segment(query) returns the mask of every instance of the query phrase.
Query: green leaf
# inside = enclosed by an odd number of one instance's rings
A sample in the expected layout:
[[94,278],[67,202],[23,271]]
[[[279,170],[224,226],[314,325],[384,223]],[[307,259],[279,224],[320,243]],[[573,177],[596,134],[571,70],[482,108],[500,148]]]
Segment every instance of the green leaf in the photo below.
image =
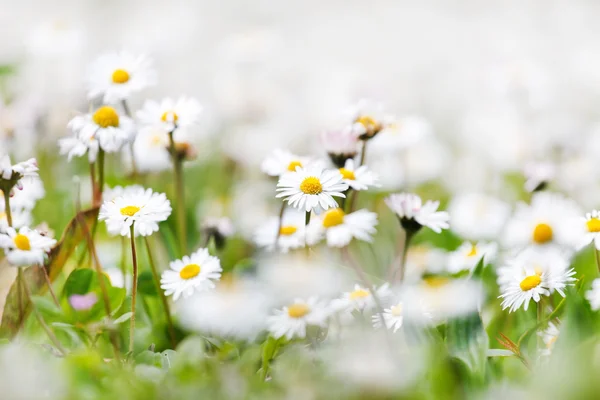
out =
[[57,306],[53,301],[44,297],[38,296],[32,296],[32,301],[36,307],[39,312],[45,317],[55,318],[61,316],[63,310]]
[[151,271],[144,271],[138,275],[138,292],[144,295],[153,297],[158,296],[156,285]]
[[93,284],[97,274],[94,270],[85,268],[83,269],[77,269],[72,272],[67,279],[64,286],[63,291],[63,295],[67,298],[73,295],[84,295],[90,292],[93,288]]
[[262,349],[262,361],[261,368],[259,371],[260,375],[263,380],[266,379],[270,370],[270,365],[272,361],[275,357],[278,351],[281,346],[285,341],[285,337],[276,339],[270,335],[263,344]]
[[472,313],[466,316],[450,320],[447,325],[446,332],[446,341],[450,355],[460,360],[467,366],[471,373],[478,383],[483,383],[485,376],[485,370],[487,363],[487,352],[489,348],[489,339],[478,313]]

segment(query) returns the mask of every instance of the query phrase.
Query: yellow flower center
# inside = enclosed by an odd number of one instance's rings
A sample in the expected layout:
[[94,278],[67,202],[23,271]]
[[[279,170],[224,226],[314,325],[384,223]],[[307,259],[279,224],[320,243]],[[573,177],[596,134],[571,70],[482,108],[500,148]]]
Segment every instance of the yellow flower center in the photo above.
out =
[[179,273],[181,278],[185,280],[187,280],[196,277],[201,271],[201,267],[197,264],[188,264],[181,269]]
[[129,73],[125,70],[121,69],[118,69],[114,71],[112,75],[112,79],[113,83],[120,84],[121,84],[125,83],[129,81],[130,77]]
[[178,116],[175,112],[171,111],[167,111],[162,114],[161,119],[164,122],[177,122],[178,120]]
[[539,223],[535,228],[533,234],[533,239],[535,243],[542,244],[547,243],[553,239],[553,231],[551,226],[545,223]]
[[399,304],[395,306],[392,306],[390,311],[393,316],[398,317],[402,315],[402,304]]
[[366,115],[358,117],[356,121],[356,122],[361,124],[367,129],[374,128],[377,124],[376,120],[373,117]]
[[586,222],[587,228],[589,232],[594,232],[592,233],[600,232],[600,219],[596,218],[592,218]]
[[354,173],[355,172],[344,168],[340,168],[339,171],[342,175],[344,179],[353,180],[357,179],[356,178]]
[[467,255],[467,257],[472,257],[477,255],[477,249],[475,244],[473,244],[472,243],[471,248],[470,252]]
[[4,212],[0,212],[0,220],[2,220],[6,219],[6,213]]
[[423,279],[424,283],[430,288],[437,288],[442,287],[447,284],[449,281],[448,277],[431,276]]
[[310,308],[305,304],[294,304],[290,306],[289,306],[287,311],[289,316],[289,317],[299,319],[297,318],[301,318],[310,312]]
[[541,281],[541,277],[539,275],[535,274],[535,275],[528,276],[520,282],[520,287],[523,291],[527,291],[532,289],[540,285]]
[[292,172],[296,170],[296,167],[302,167],[302,163],[299,161],[291,161],[288,166],[287,169],[288,171],[292,171]]
[[350,293],[349,298],[352,300],[354,300],[368,297],[369,295],[370,297],[370,292],[364,289],[357,289]]
[[140,207],[134,206],[127,206],[120,209],[120,212],[122,215],[131,217],[135,215],[140,209]]
[[300,189],[303,193],[307,194],[314,195],[318,194],[322,192],[322,185],[320,181],[317,177],[311,176],[309,176],[304,179],[300,185]]
[[119,115],[113,107],[107,106],[103,106],[98,109],[93,115],[92,120],[98,125],[103,128],[112,127],[119,127]]
[[290,235],[294,234],[297,230],[298,229],[294,226],[288,225],[290,226],[282,226],[280,229],[280,235]]
[[326,228],[334,227],[343,223],[345,214],[343,210],[340,208],[336,208],[325,213],[325,215],[323,219],[323,226]]
[[21,234],[17,234],[14,238],[13,240],[16,247],[21,250],[26,251],[32,250],[31,249],[31,247],[29,239],[26,235]]

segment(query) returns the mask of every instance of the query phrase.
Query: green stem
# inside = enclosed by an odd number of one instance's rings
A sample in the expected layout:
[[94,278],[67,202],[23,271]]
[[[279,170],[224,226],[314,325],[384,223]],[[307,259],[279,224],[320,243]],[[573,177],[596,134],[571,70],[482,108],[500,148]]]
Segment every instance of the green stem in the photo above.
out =
[[537,324],[538,328],[537,337],[537,346],[538,356],[540,356],[543,345],[543,338],[541,334],[543,330],[542,328],[543,314],[543,302],[541,298],[540,297],[540,301],[537,304]]
[[132,313],[130,321],[130,329],[129,348],[129,352],[132,353],[134,349],[134,341],[135,319],[135,314],[137,291],[138,269],[135,244],[134,227],[133,223],[130,228],[132,258],[133,268],[132,296],[131,311]]
[[182,165],[182,161],[178,156],[176,150],[174,138],[174,130],[169,132],[170,150],[172,161],[174,166],[175,184],[177,210],[178,231],[181,257],[187,253],[187,243],[186,232],[187,234],[185,211],[184,182]]
[[17,271],[17,277],[16,281],[17,287],[17,297],[19,313],[19,321],[18,325],[20,329],[24,321],[24,311],[22,283],[23,281],[22,268],[18,268]]
[[157,270],[152,253],[148,237],[144,238],[148,256],[149,262],[154,279],[163,307],[168,326],[169,333],[171,341],[172,348],[175,349],[177,342],[174,328],[170,311],[168,302],[163,290],[161,289],[160,284],[160,277]]
[[4,190],[3,192],[4,196],[5,210],[7,221],[9,227],[12,227],[12,214],[10,206],[10,190]]
[[102,202],[102,197],[104,185],[105,159],[105,154],[104,150],[100,148],[98,154],[97,158],[98,164],[98,196],[99,204],[103,203]]
[[282,201],[281,209],[280,210],[279,215],[278,226],[275,243],[275,247],[274,245],[275,250],[278,250],[279,246],[279,239],[281,234],[281,230],[283,221],[283,216],[285,209],[285,201]]
[[398,280],[401,284],[404,279],[406,267],[406,263],[409,246],[414,233],[404,230],[405,234],[403,242],[402,240],[403,245],[400,260],[400,262],[396,271],[393,275],[393,281],[395,281],[397,275],[398,276]]
[[306,255],[308,256],[310,253],[310,249],[308,245],[307,239],[308,235],[308,227],[310,222],[311,216],[311,211],[307,211],[305,217],[305,243]]
[[47,286],[53,300],[56,306],[60,308],[60,304],[52,286],[52,283],[49,276],[47,271],[44,265],[39,265],[39,267],[42,271],[46,281]]
[[600,254],[598,250],[593,246],[595,254],[596,262],[599,273],[600,271]]

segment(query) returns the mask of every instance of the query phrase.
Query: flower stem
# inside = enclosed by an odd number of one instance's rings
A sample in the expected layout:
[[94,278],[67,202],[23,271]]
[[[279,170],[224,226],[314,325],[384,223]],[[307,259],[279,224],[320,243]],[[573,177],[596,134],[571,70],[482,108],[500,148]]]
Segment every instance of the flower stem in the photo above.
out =
[[168,302],[163,290],[161,289],[160,284],[160,277],[157,270],[152,253],[151,248],[148,237],[144,238],[148,256],[149,262],[154,279],[163,307],[168,326],[169,333],[171,341],[172,348],[175,349],[177,342],[174,328]]
[[282,201],[282,203],[279,214],[278,227],[276,235],[275,243],[274,247],[276,251],[279,247],[279,241],[281,234],[281,230],[283,222],[283,216],[285,209],[285,201]]
[[17,288],[17,297],[19,313],[19,324],[18,322],[19,330],[22,325],[24,321],[24,311],[22,283],[23,281],[22,268],[18,268],[17,271],[17,276],[16,280]]
[[186,234],[187,230],[186,225],[185,206],[183,173],[182,166],[182,161],[178,156],[176,150],[174,138],[174,130],[169,132],[170,150],[172,160],[174,168],[175,182],[176,196],[177,208],[178,232],[181,257],[187,253],[187,241]]
[[[367,141],[363,139],[362,143],[361,154],[359,163],[357,168],[363,165],[365,161],[366,155]],[[355,208],[357,200],[358,194],[358,190],[353,190],[351,194],[351,196],[349,208],[349,212],[352,212]]]
[[538,355],[541,355],[541,352],[543,344],[543,338],[541,334],[543,330],[541,325],[543,318],[543,301],[541,297],[540,300],[537,304],[537,325],[538,329],[537,336],[537,347]]
[[305,217],[305,244],[306,254],[308,257],[310,250],[310,249],[308,245],[308,239],[307,241],[308,235],[308,227],[310,222],[311,216],[311,211],[307,211]]
[[401,255],[398,266],[392,277],[392,281],[396,281],[396,277],[399,283],[403,283],[405,273],[407,256],[410,242],[414,234],[404,229],[404,239],[401,241],[402,245]]
[[131,246],[133,269],[132,296],[131,311],[132,313],[130,321],[130,329],[129,348],[129,352],[133,352],[134,348],[134,341],[135,319],[135,314],[137,291],[138,269],[137,261],[135,244],[134,225],[133,223],[130,228]]
[[50,279],[47,271],[44,265],[39,265],[39,267],[42,271],[45,278],[48,289],[54,302],[56,306],[60,308],[60,304],[55,293],[53,289],[51,280]]
[[7,221],[9,227],[12,227],[12,214],[10,206],[10,191],[8,190],[4,190],[3,192],[4,196],[5,210]]
[[[138,174],[137,164],[135,158],[134,149],[134,145],[135,137],[134,140],[128,145],[128,149],[130,153],[132,170],[132,176],[135,180]],[[124,111],[127,116],[131,118],[131,112],[127,102],[124,98],[122,101],[122,106]]]
[[35,315],[40,325],[54,345],[63,356],[67,355],[65,351],[60,342],[55,335],[50,329],[45,322],[32,299],[31,293],[25,280],[22,280],[22,284],[24,289],[24,291]]
[[598,250],[594,247],[593,247],[594,249],[596,262],[599,273],[600,271],[600,254]]
[[104,181],[105,159],[105,154],[104,150],[100,148],[98,154],[97,158],[98,168],[98,179],[97,196],[96,201],[97,199],[97,205],[100,205],[102,202],[102,197],[104,185]]

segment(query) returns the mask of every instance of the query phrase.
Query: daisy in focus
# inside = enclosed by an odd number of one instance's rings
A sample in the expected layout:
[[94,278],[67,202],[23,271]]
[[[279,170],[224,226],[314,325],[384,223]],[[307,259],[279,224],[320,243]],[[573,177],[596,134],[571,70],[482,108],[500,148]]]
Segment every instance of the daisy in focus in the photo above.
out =
[[347,159],[343,167],[339,169],[339,170],[343,177],[343,182],[347,184],[351,189],[359,191],[362,190],[366,190],[370,187],[375,186],[381,186],[377,184],[378,176],[370,170],[366,165],[356,167],[356,162],[352,159]]
[[586,298],[589,302],[592,310],[596,311],[600,309],[600,278],[596,278],[592,283],[591,289],[586,292],[585,295]]
[[87,75],[88,97],[90,100],[101,96],[104,103],[113,104],[127,99],[134,93],[156,84],[156,73],[153,68],[151,60],[143,55],[135,56],[126,52],[121,52],[102,55],[91,64]]
[[329,312],[328,308],[324,302],[319,301],[317,297],[312,297],[306,300],[296,299],[287,306],[275,311],[273,315],[268,317],[267,322],[269,331],[276,339],[284,336],[289,340],[296,338],[306,338],[306,331],[308,326],[326,327],[326,323],[329,316]]
[[144,104],[143,108],[136,113],[141,125],[148,126],[153,126],[161,129],[168,133],[173,131],[190,127],[198,123],[202,111],[202,107],[196,99],[185,97],[181,97],[176,100],[169,98],[165,98],[159,102],[152,100],[147,100]]
[[384,309],[383,314],[374,314],[372,317],[373,328],[379,329],[385,326],[387,329],[391,330],[395,333],[402,327],[403,321],[403,302],[399,302],[389,308]]
[[581,231],[581,238],[578,244],[577,249],[581,249],[591,243],[593,243],[596,249],[596,250],[600,250],[600,213],[596,210],[592,210],[591,212],[586,214],[584,218],[580,218],[581,224],[580,223]]
[[294,209],[287,209],[282,216],[281,224],[278,217],[274,217],[270,218],[256,231],[254,239],[255,243],[260,247],[264,248],[268,251],[278,250],[285,253],[292,249],[300,248],[305,246],[305,214]]
[[73,155],[85,154],[85,152],[81,153],[85,146],[89,151],[96,152],[95,146],[89,143],[96,139],[101,149],[107,152],[116,152],[120,150],[123,144],[132,140],[135,133],[135,127],[131,118],[119,114],[117,110],[111,106],[102,106],[91,113],[74,117],[68,124],[68,128],[72,131],[79,143],[73,140],[65,142],[61,142],[61,149],[65,152],[69,154],[73,152]]
[[401,193],[399,194],[393,194],[387,197],[385,201],[388,206],[398,217],[403,228],[409,232],[413,233],[425,226],[437,233],[449,228],[449,214],[444,211],[437,211],[439,205],[439,201],[428,201],[424,204],[419,196],[409,193]]
[[334,208],[326,211],[310,223],[309,227],[307,240],[309,245],[313,245],[317,243],[325,236],[328,246],[341,248],[349,244],[353,238],[369,242],[373,240],[372,236],[376,231],[375,227],[378,223],[377,218],[377,214],[364,209],[347,214],[340,208]]
[[159,229],[158,223],[166,220],[171,213],[172,209],[169,201],[164,193],[156,193],[149,189],[144,189],[139,186],[131,190],[124,189],[124,194],[111,200],[104,201],[99,213],[99,220],[106,222],[108,232],[112,235],[118,235],[130,237],[130,230],[133,225],[134,235],[148,236]]
[[330,208],[337,208],[338,205],[333,196],[345,198],[343,192],[348,189],[348,185],[343,182],[343,177],[338,170],[328,170],[316,165],[312,165],[305,168],[301,167],[297,167],[295,171],[286,173],[281,176],[277,185],[277,198],[282,198],[286,201],[293,207],[309,212],[313,210],[317,211],[326,210]]
[[185,256],[180,260],[176,260],[170,263],[170,269],[163,272],[161,279],[161,287],[167,296],[173,295],[173,300],[177,301],[182,296],[185,298],[190,296],[196,292],[201,292],[215,288],[215,282],[220,280],[222,269],[218,258],[210,255],[207,248],[201,248],[189,256]]
[[295,171],[297,167],[305,167],[311,162],[310,158],[298,156],[287,151],[279,149],[275,149],[261,164],[261,171],[270,176],[280,176],[285,173]]
[[473,270],[479,261],[483,259],[485,264],[488,264],[494,261],[497,253],[497,244],[493,243],[479,242],[475,243],[465,242],[455,251],[449,254],[448,259],[448,264],[447,271],[453,274],[458,273],[465,270],[469,271]]
[[8,261],[14,266],[20,266],[43,265],[47,254],[56,243],[56,240],[42,235],[37,231],[24,226],[17,232],[14,228],[8,227],[5,233],[0,233],[0,247],[4,249]]

